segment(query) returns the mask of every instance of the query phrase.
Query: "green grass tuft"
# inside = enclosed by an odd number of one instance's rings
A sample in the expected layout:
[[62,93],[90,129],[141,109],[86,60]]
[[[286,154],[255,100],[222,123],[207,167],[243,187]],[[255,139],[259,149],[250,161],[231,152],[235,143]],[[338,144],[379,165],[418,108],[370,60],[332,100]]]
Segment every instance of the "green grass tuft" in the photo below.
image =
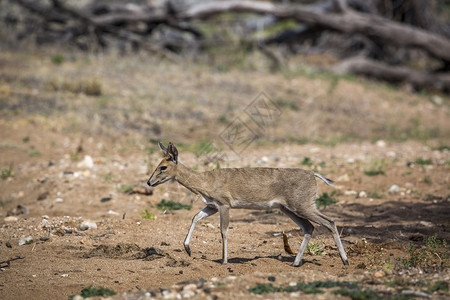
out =
[[4,180],[10,177],[13,177],[14,175],[14,173],[12,169],[10,168],[1,168],[0,171],[0,179]]
[[124,185],[120,186],[117,190],[120,192],[127,193],[131,193],[133,190],[134,186],[132,185]]
[[312,166],[313,164],[312,160],[308,157],[304,157],[303,161],[299,164],[306,166]]
[[269,283],[258,283],[253,287],[248,290],[250,293],[259,294],[271,293],[280,292],[286,292],[290,293],[298,291],[301,291],[306,294],[320,294],[325,292],[321,288],[330,288],[339,287],[343,288],[346,287],[352,289],[357,288],[357,285],[349,282],[333,281],[316,281],[309,283],[297,282],[297,284],[293,286],[281,287],[276,287]]
[[182,210],[180,209],[190,210],[192,207],[192,205],[185,205],[178,202],[171,201],[167,201],[164,199],[163,199],[157,204],[156,208],[160,210]]
[[432,160],[430,159],[425,159],[419,158],[415,160],[415,163],[419,165],[432,165]]
[[144,219],[148,219],[153,220],[155,219],[155,215],[151,213],[148,209],[146,209],[141,212],[141,218]]
[[338,203],[338,200],[333,197],[334,195],[333,191],[330,195],[328,193],[324,192],[323,194],[319,196],[316,200],[316,205],[319,207],[323,206],[325,208],[330,205],[337,203]]
[[318,241],[314,242],[310,242],[307,246],[306,251],[311,255],[322,255],[324,251],[324,247],[322,242]]
[[368,176],[369,176],[386,175],[385,171],[380,168],[374,168],[376,169],[372,169],[364,170],[364,174]]
[[261,295],[259,294],[273,293],[278,292],[282,289],[278,287],[274,287],[273,284],[269,283],[256,283],[256,285],[248,290],[251,293]]
[[[107,288],[99,287],[93,287],[91,284],[90,286],[83,288],[80,294],[83,298],[86,298],[100,296],[111,296],[117,294],[114,291]],[[73,296],[69,297],[72,299],[75,297]]]

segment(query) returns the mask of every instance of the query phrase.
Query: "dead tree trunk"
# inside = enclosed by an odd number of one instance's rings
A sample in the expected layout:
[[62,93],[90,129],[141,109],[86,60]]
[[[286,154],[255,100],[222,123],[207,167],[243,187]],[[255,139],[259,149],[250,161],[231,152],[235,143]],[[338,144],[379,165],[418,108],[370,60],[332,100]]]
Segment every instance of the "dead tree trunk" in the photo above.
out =
[[379,16],[360,13],[349,9],[344,10],[342,13],[324,13],[307,7],[302,5],[279,5],[266,2],[252,1],[220,1],[195,5],[181,13],[179,17],[186,19],[203,19],[211,17],[215,15],[227,12],[250,12],[262,14],[271,14],[281,19],[293,19],[309,25],[316,25],[326,29],[333,30],[349,34],[361,34],[374,39],[379,39],[397,46],[418,48],[424,50],[432,56],[438,59],[446,62],[450,62],[450,41],[444,37],[421,29],[395,22]]
[[392,66],[376,61],[360,57],[354,57],[356,58],[351,58],[342,62],[333,68],[333,71],[340,73],[350,73],[371,77],[393,83],[403,83],[403,82],[411,84],[414,88],[418,89],[426,87],[430,87],[447,92],[450,92],[450,73],[433,73],[422,71],[413,70],[409,68],[401,66]]

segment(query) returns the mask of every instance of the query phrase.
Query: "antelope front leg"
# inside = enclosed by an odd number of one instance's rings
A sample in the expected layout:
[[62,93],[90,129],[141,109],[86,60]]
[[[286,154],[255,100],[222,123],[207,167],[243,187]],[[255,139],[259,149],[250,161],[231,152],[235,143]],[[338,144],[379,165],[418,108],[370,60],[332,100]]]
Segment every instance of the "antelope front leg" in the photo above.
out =
[[222,240],[223,247],[222,256],[222,264],[227,264],[227,242],[228,236],[229,216],[229,212],[230,208],[227,206],[222,205],[219,209],[220,217],[220,225]]
[[208,206],[196,214],[193,218],[191,225],[191,226],[187,235],[184,242],[184,246],[185,250],[190,257],[191,253],[189,245],[190,240],[196,225],[198,221],[202,219],[217,213],[217,209],[213,207]]

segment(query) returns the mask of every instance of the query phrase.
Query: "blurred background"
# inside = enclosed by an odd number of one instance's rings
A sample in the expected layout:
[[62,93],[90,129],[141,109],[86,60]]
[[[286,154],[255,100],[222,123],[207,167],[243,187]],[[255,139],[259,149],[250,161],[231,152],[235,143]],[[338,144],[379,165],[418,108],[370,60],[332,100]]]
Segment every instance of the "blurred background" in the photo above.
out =
[[17,110],[30,115],[51,115],[58,130],[72,130],[112,136],[126,134],[144,135],[146,139],[172,139],[183,142],[216,136],[262,92],[282,113],[282,117],[260,136],[260,141],[303,143],[311,142],[333,144],[344,141],[406,140],[411,139],[445,145],[449,138],[448,107],[450,47],[450,1],[384,0],[360,1],[283,1],[279,2],[201,1],[3,1],[1,5],[1,109],[9,111]]

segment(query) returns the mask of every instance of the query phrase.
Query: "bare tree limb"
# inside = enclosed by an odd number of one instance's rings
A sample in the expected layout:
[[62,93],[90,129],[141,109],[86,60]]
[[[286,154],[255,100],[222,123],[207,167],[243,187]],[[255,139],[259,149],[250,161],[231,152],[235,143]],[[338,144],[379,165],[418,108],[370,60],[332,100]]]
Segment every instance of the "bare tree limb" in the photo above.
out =
[[339,14],[335,13],[324,13],[307,7],[302,5],[278,5],[267,2],[255,1],[219,1],[199,4],[192,6],[180,14],[180,18],[191,19],[204,19],[221,13],[230,12],[251,12],[261,14],[272,14],[278,18],[293,19],[311,25],[318,25],[324,28],[350,34],[362,34],[375,39],[379,39],[392,44],[403,47],[410,47],[422,49],[434,57],[447,62],[450,62],[450,41],[444,37],[421,29],[395,22],[379,16],[365,14],[354,11],[350,13]]
[[337,73],[350,73],[358,75],[362,75],[394,83],[399,83],[403,82],[412,84],[416,88],[431,87],[446,92],[450,91],[450,73],[433,73],[422,71],[414,70],[410,68],[402,66],[392,66],[376,61],[360,57],[356,57],[345,60],[331,70]]

